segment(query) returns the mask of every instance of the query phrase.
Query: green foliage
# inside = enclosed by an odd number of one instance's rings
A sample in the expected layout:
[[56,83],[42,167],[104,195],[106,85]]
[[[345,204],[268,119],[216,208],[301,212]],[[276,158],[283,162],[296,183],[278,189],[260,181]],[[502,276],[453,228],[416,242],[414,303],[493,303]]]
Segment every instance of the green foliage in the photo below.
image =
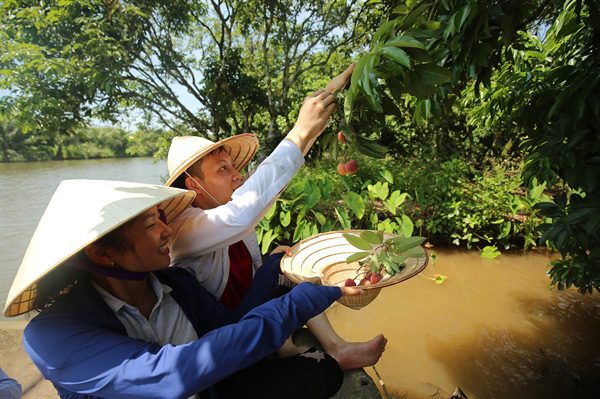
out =
[[[129,156],[130,152],[129,134],[124,129],[107,127],[95,127],[74,129],[70,135],[45,134],[41,133],[25,133],[13,122],[4,120],[0,125],[0,136],[2,148],[2,161],[39,161],[61,159],[85,159],[122,157]],[[143,153],[138,148],[135,155],[142,156],[152,155],[152,153]]]
[[428,241],[438,245],[455,244],[469,247],[494,245],[507,249],[528,248],[536,244],[541,234],[536,229],[547,220],[533,206],[548,199],[544,185],[533,185],[529,188],[523,187],[519,171],[501,161],[490,160],[492,166],[484,171],[479,171],[464,161],[457,159],[445,162],[430,160],[407,160],[403,163],[394,163],[388,158],[383,164],[375,159],[361,158],[358,174],[341,176],[335,171],[335,160],[324,158],[294,177],[275,206],[278,217],[263,220],[257,229],[259,236],[270,230],[276,238],[269,248],[277,244],[291,244],[315,234],[335,230],[363,229],[393,233],[409,237],[415,234],[428,237]]
[[426,240],[424,237],[397,237],[385,238],[383,231],[378,231],[364,230],[359,235],[348,233],[341,234],[352,245],[362,251],[349,256],[345,261],[349,264],[358,261],[359,265],[359,271],[365,266],[370,265],[370,269],[372,273],[381,273],[384,269],[387,275],[391,276],[400,272],[405,266],[405,261],[409,258],[424,256],[424,251],[417,247]]

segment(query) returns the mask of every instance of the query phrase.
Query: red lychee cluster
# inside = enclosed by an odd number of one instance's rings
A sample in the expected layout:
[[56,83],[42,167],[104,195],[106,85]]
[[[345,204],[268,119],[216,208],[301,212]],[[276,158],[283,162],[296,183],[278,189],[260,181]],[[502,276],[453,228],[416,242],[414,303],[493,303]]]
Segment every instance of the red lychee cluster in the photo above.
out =
[[[368,286],[380,282],[383,276],[379,273],[369,273],[362,279],[360,281],[358,285],[361,286]],[[344,286],[348,287],[351,286],[355,286],[357,285],[354,279],[349,278],[344,282]]]
[[358,162],[355,160],[351,160],[347,162],[346,163],[342,162],[337,165],[337,172],[341,175],[351,174],[355,174],[357,172],[358,168]]

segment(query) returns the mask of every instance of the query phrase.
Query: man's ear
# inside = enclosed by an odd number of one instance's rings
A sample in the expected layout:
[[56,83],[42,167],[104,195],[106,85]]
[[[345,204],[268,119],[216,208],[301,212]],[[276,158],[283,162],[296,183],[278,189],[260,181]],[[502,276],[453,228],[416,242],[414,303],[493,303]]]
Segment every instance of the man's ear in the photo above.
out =
[[199,188],[197,183],[191,177],[186,175],[185,181],[185,185],[188,190],[190,190],[195,191],[197,196],[200,196],[204,194],[202,189]]
[[113,264],[112,257],[113,251],[105,247],[93,244],[89,244],[84,250],[89,259],[93,262],[97,264],[105,266],[109,266]]

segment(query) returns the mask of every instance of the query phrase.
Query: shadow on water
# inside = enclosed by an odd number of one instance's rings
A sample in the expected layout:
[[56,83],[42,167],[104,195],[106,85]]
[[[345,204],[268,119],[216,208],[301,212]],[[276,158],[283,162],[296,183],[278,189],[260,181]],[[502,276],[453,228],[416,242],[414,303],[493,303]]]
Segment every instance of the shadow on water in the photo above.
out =
[[597,335],[600,330],[600,302],[588,300],[572,290],[547,300],[542,300],[522,292],[514,292],[513,296],[523,315],[523,322],[530,325],[530,329],[522,330],[499,325],[482,324],[465,336],[461,337],[460,341],[433,339],[428,347],[430,356],[444,365],[448,374],[470,397],[485,398],[600,398],[600,340]]

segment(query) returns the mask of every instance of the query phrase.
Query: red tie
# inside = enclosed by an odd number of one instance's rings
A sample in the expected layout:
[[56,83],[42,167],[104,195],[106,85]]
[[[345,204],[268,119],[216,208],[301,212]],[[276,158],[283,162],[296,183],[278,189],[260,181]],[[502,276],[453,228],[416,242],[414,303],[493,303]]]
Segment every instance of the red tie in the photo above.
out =
[[243,242],[239,241],[229,247],[230,270],[227,284],[220,300],[221,303],[231,308],[237,308],[249,290],[252,282],[252,256]]

